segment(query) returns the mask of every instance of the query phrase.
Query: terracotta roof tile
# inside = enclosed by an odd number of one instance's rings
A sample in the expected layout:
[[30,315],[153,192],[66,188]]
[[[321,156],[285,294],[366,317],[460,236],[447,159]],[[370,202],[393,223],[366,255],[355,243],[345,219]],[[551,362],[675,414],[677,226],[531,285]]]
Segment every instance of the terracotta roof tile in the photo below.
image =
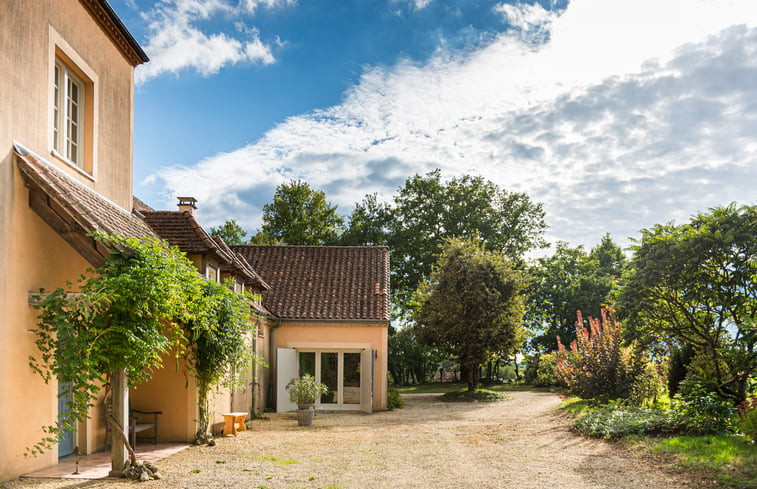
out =
[[68,212],[85,232],[98,231],[128,237],[157,237],[152,229],[138,217],[117,205],[95,191],[67,175],[53,165],[16,142],[14,146],[19,168],[27,182],[36,186],[53,201]]
[[222,271],[231,273],[242,278],[243,282],[267,290],[271,288],[251,266],[242,255],[231,250],[224,240],[219,236],[212,236],[212,238],[217,245],[232,258],[232,262],[221,266]]
[[389,249],[385,247],[269,246],[240,245],[230,247],[245,257],[250,264],[272,288],[263,294],[263,305],[275,315],[284,319],[389,320]]
[[133,201],[132,205],[133,209],[141,213],[155,211],[155,209],[154,209],[140,199],[135,196],[133,196]]
[[161,237],[187,254],[213,254],[223,264],[228,264],[233,261],[233,257],[220,248],[217,244],[197,222],[190,212],[186,211],[143,211],[145,222]]

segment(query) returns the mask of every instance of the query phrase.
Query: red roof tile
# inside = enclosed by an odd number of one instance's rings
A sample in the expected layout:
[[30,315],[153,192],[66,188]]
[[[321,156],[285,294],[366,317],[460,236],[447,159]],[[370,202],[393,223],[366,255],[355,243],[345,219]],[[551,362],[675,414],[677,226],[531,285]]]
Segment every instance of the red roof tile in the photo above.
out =
[[14,145],[18,167],[28,184],[37,187],[53,202],[67,211],[84,232],[99,231],[124,237],[157,237],[153,230],[138,217],[117,205],[95,191],[67,175],[53,165],[16,142]]
[[212,254],[223,264],[232,263],[233,257],[222,249],[218,245],[198,223],[190,212],[186,211],[143,211],[145,222],[161,237],[187,254]]
[[232,262],[221,266],[221,270],[232,274],[241,278],[244,283],[259,287],[265,290],[270,289],[270,286],[260,277],[243,256],[231,250],[224,240],[219,236],[212,236],[212,238],[217,245],[232,258]]
[[263,294],[263,305],[276,316],[285,319],[367,320],[390,321],[389,298],[389,249],[385,247],[293,246],[265,246],[241,245],[230,247],[243,256],[265,281],[271,285],[271,289]]

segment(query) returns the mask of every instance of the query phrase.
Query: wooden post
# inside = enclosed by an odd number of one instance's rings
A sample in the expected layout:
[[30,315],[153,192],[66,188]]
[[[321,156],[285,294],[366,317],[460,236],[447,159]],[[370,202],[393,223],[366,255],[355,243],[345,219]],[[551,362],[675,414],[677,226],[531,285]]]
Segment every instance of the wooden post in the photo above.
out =
[[[129,399],[128,384],[125,369],[119,369],[112,373],[111,380],[113,411],[113,418],[120,426],[123,432],[128,436],[129,411],[128,413]],[[113,477],[121,477],[128,453],[125,445],[121,437],[111,436],[111,456],[112,466],[109,475]]]

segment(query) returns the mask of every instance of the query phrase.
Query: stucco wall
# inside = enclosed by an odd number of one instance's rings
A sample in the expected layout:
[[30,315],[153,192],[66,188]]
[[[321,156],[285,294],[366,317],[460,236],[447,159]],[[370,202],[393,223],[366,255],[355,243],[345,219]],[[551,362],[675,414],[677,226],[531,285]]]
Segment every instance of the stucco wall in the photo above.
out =
[[[78,0],[3,0],[0,9],[0,66],[4,67],[0,85],[0,252],[0,410],[0,480],[4,480],[57,462],[57,449],[37,457],[24,458],[24,450],[42,437],[41,426],[53,423],[57,412],[57,384],[46,385],[28,366],[28,356],[36,352],[30,331],[36,322],[36,313],[27,303],[27,293],[43,287],[49,289],[64,285],[66,280],[74,281],[89,266],[80,256],[28,207],[28,194],[12,156],[12,143],[15,139],[65,172],[127,210],[131,209],[132,179],[132,146],[133,68]],[[96,98],[91,105],[99,118],[91,124],[94,130],[92,160],[96,165],[90,178],[51,154],[51,83],[56,44],[61,44],[96,74]],[[78,441],[81,451],[90,452],[103,438],[94,421],[81,426]]]
[[[36,323],[36,311],[28,305],[28,292],[42,288],[51,289],[65,285],[66,280],[75,280],[88,266],[84,259],[27,206],[27,193],[16,168],[5,168],[9,163],[5,161],[0,165],[12,175],[11,182],[3,181],[5,188],[12,187],[9,205],[13,211],[3,225],[2,234],[9,237],[0,252],[3,259],[0,283],[3,283],[2,306],[0,310],[0,419],[5,420],[0,426],[0,481],[57,462],[57,449],[37,457],[24,458],[24,450],[43,438],[41,426],[53,423],[57,414],[57,384],[53,381],[47,386],[40,376],[31,371],[28,362],[29,355],[38,355],[33,336],[29,331]],[[88,450],[85,446],[80,445],[81,450]]]
[[358,349],[369,348],[377,351],[377,355],[374,365],[374,410],[386,410],[388,343],[387,345],[388,324],[356,324],[296,322],[284,322],[274,330],[274,348],[317,348]]

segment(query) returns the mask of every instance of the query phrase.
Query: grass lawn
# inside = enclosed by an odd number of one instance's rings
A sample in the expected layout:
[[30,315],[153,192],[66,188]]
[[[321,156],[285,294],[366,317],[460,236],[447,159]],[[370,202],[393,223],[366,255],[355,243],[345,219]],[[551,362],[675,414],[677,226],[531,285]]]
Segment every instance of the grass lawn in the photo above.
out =
[[638,443],[654,451],[672,456],[678,466],[687,471],[712,473],[717,480],[726,487],[749,489],[757,489],[757,445],[746,443],[746,437],[728,435],[710,435],[706,436],[678,436],[663,438],[642,438],[631,442]]
[[[667,455],[677,467],[684,471],[704,476],[715,480],[725,487],[744,489],[757,489],[757,445],[747,443],[746,437],[731,435],[675,436],[666,437],[633,435],[622,439],[620,443],[633,448],[642,448],[651,452]],[[570,398],[559,407],[576,418],[600,408],[591,401],[575,398]]]

